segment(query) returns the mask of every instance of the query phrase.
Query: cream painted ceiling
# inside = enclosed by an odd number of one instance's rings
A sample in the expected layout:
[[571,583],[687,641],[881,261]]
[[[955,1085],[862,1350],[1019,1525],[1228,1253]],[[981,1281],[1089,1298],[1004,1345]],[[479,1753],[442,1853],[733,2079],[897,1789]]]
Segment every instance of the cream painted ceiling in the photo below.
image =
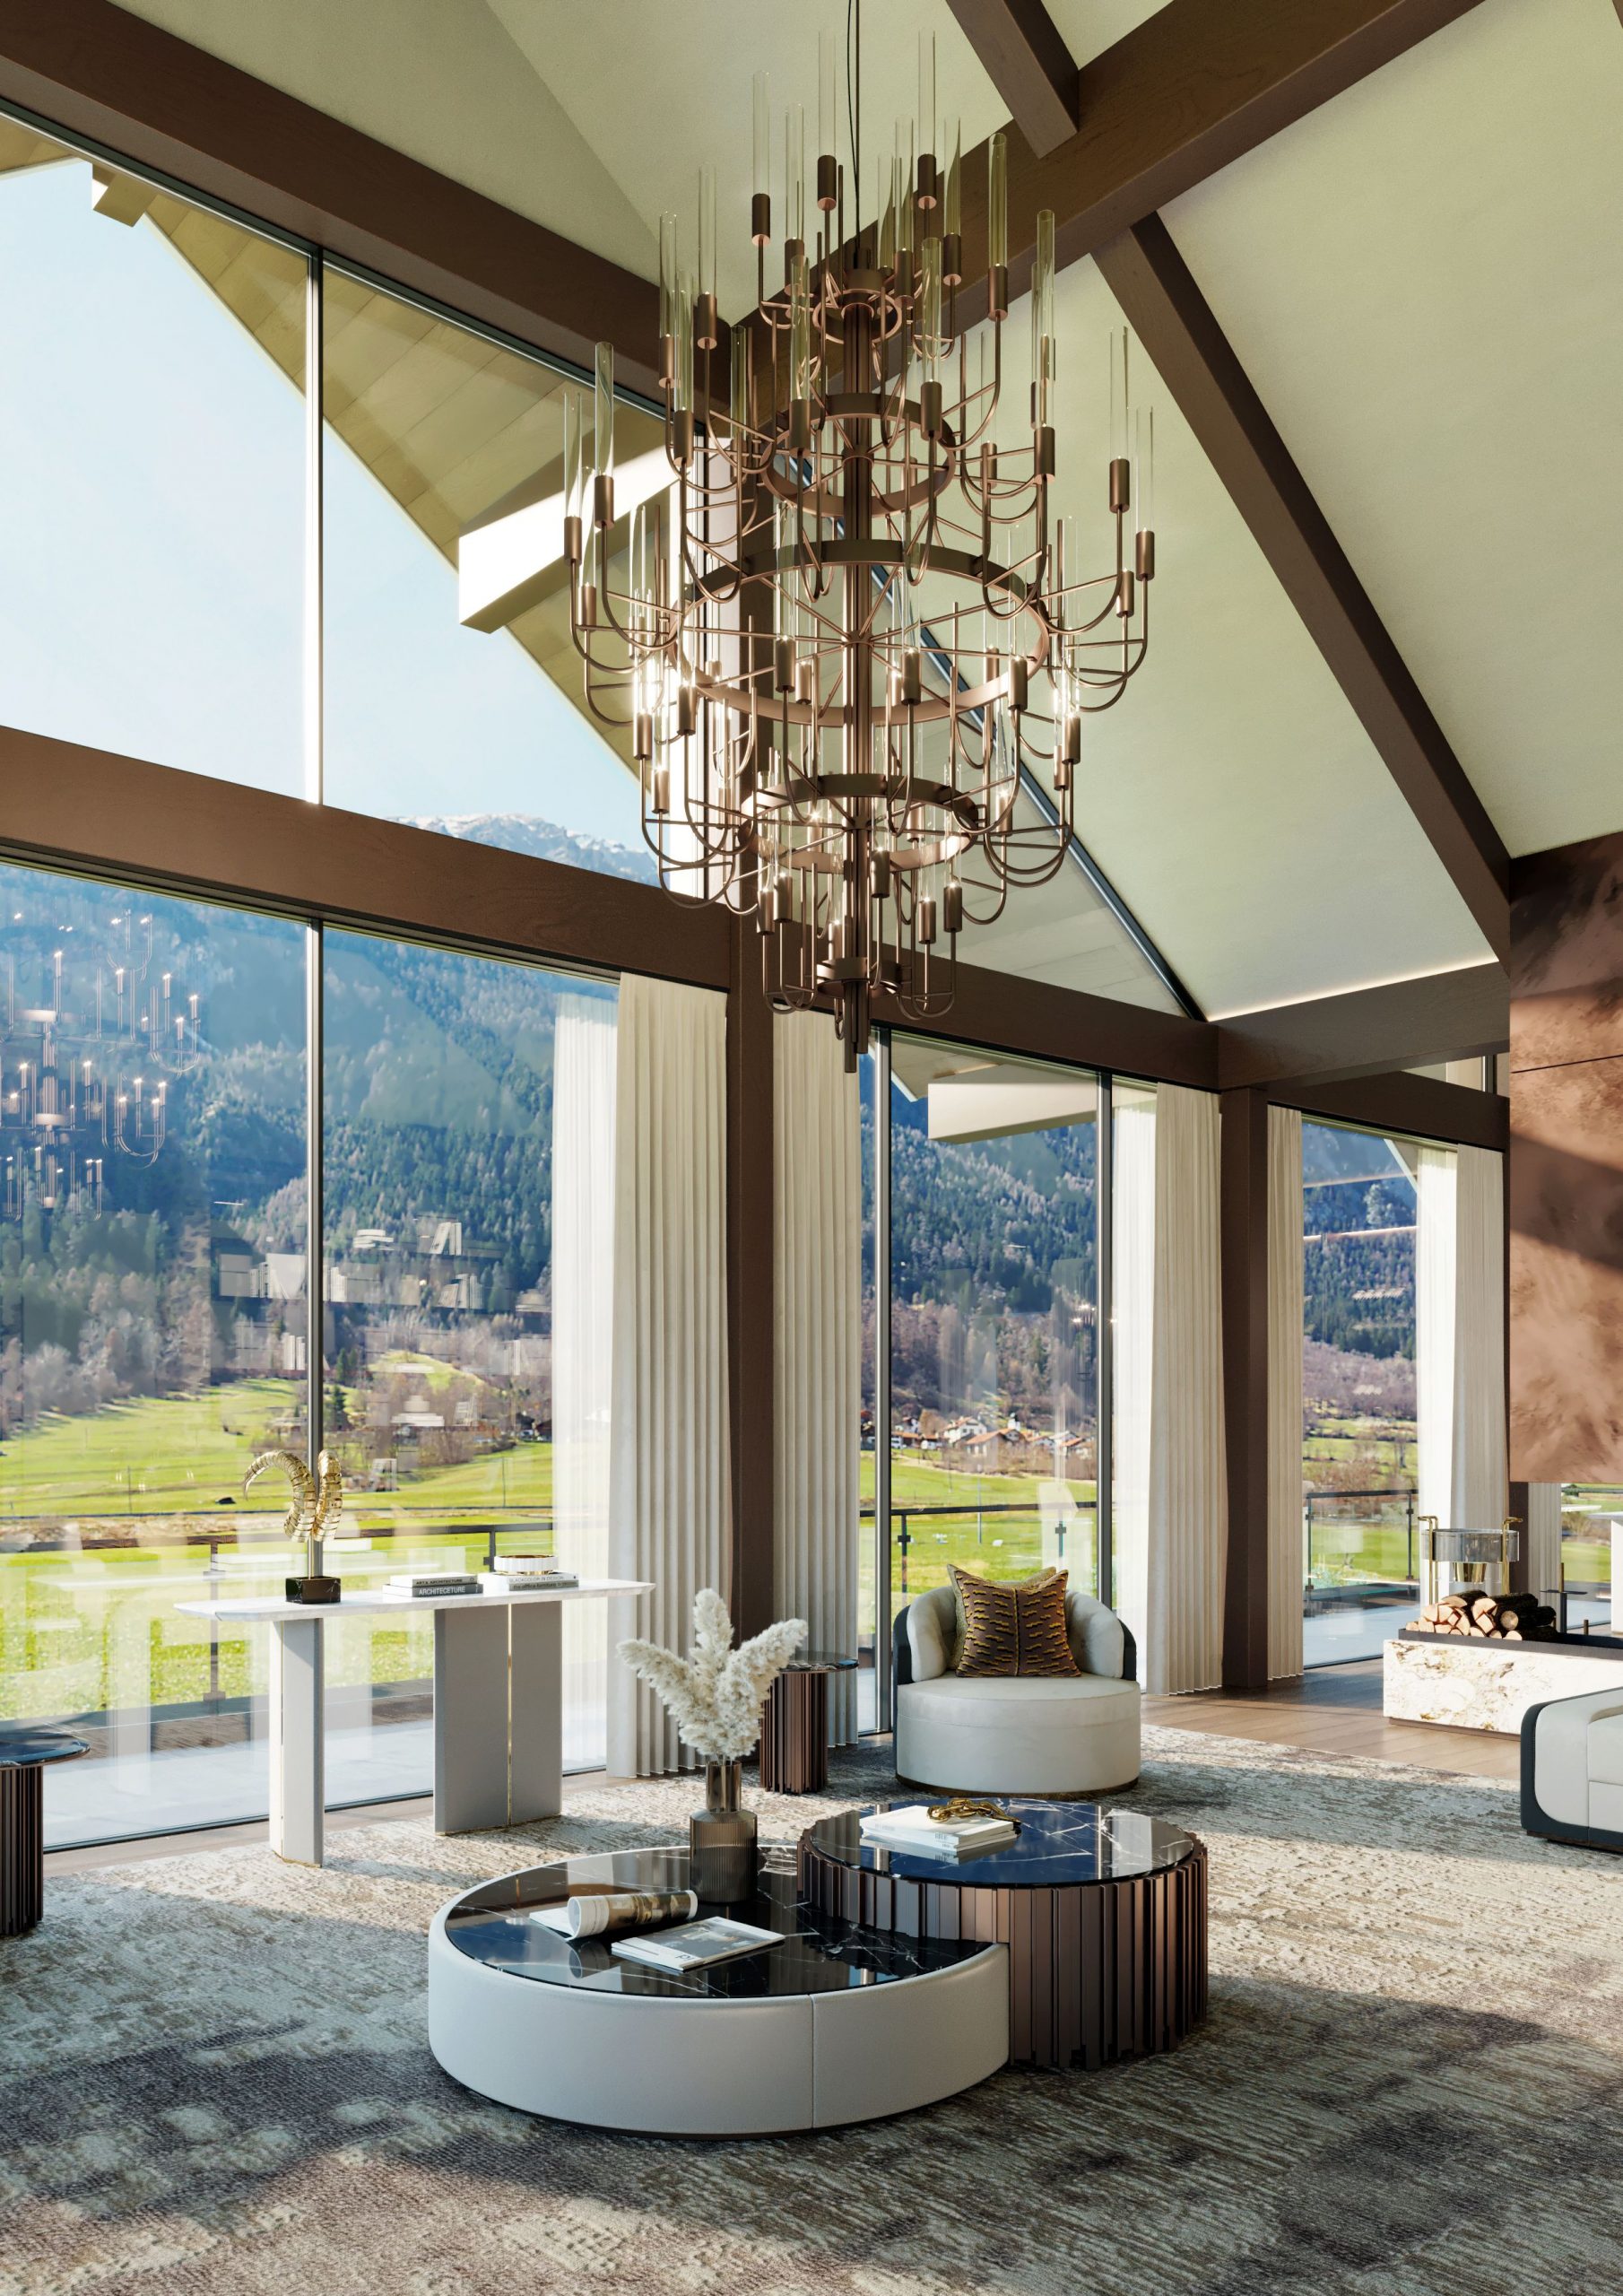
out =
[[[1609,550],[1618,494],[1619,192],[1623,38],[1610,0],[1486,0],[1472,14],[1176,204],[1171,228],[1473,778],[1516,848],[1623,824],[1601,731],[1623,721],[1616,631],[1623,577]],[[1193,439],[1158,386],[1159,566],[1152,659],[1118,709],[1092,723],[1077,808],[1081,837],[1204,1009],[1218,1014],[1485,960],[1482,939]],[[739,8],[725,0],[133,0],[143,14],[647,276],[655,271],[657,214],[674,204],[688,239],[699,161],[717,165],[725,300],[736,308],[751,290],[727,222],[748,196],[750,78],[770,69],[777,113],[793,93],[815,107],[816,32],[845,26],[844,0]],[[1078,871],[1017,897],[973,953],[1010,970],[1143,998],[1144,976]],[[941,108],[975,144],[1005,112],[942,0],[867,0],[864,149],[871,155],[913,100],[916,29],[936,30]],[[1104,339],[1115,309],[1091,264],[1062,274],[1061,495],[1103,552]],[[1145,0],[1049,0],[1079,62],[1156,13]],[[1026,359],[1023,309],[1009,328],[1013,403]]]
[[1167,211],[1168,228],[1513,853],[1623,829],[1623,30],[1611,0],[1487,0],[1454,24],[1216,177]]

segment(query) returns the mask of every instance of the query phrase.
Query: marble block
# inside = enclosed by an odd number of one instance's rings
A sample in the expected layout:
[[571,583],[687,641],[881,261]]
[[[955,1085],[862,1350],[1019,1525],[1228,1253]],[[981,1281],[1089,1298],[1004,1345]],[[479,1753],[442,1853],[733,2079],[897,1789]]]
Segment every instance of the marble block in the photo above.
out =
[[1442,1725],[1515,1735],[1527,1709],[1542,1701],[1600,1691],[1623,1691],[1623,1653],[1592,1655],[1570,1644],[1557,1646],[1450,1637],[1440,1640],[1392,1639],[1384,1648],[1384,1709],[1386,1718]]

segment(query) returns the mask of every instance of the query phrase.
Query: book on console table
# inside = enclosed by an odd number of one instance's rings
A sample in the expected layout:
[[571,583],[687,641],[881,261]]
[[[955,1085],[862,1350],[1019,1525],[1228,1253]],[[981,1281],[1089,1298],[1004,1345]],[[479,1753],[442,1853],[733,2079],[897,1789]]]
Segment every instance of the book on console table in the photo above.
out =
[[580,1582],[575,1573],[546,1570],[522,1573],[510,1570],[482,1573],[479,1583],[482,1590],[489,1594],[502,1594],[510,1592],[559,1590],[577,1587]]
[[647,1935],[638,1935],[614,1940],[611,1950],[616,1957],[668,1971],[683,1972],[720,1963],[781,1944],[781,1935],[719,1916]]
[[861,1819],[860,1830],[864,1842],[904,1852],[945,1857],[973,1857],[1011,1844],[1018,1839],[1018,1831],[1007,1818],[974,1817],[936,1820],[930,1816],[927,1805],[912,1805],[897,1810],[874,1813]]
[[386,1583],[387,1592],[412,1596],[433,1596],[446,1595],[478,1595],[482,1590],[480,1578],[474,1574],[436,1571],[394,1574]]

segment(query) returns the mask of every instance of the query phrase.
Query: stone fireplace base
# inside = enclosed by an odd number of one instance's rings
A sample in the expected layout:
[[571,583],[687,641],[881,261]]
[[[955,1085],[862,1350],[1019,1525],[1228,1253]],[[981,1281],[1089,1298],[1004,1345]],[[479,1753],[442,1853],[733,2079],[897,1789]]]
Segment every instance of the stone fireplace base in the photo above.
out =
[[1384,1710],[1387,1718],[1516,1735],[1527,1709],[1544,1701],[1596,1691],[1623,1691],[1623,1639],[1578,1636],[1515,1643],[1497,1639],[1427,1634],[1406,1630],[1384,1648]]

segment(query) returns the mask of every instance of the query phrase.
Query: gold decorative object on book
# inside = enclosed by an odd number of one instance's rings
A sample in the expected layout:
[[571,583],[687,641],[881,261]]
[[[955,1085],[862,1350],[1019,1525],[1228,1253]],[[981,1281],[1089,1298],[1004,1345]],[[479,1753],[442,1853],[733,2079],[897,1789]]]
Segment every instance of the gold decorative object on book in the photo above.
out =
[[934,1822],[949,1822],[979,1817],[1004,1821],[1018,1832],[1020,1828],[1020,1821],[1015,1813],[989,1800],[965,1796],[957,1796],[946,1801],[928,1805],[928,1817]]
[[306,1543],[306,1573],[284,1580],[287,1600],[308,1604],[335,1604],[341,1600],[341,1580],[320,1571],[320,1544],[325,1532],[336,1522],[343,1508],[343,1472],[334,1454],[324,1450],[317,1457],[317,1474],[313,1475],[304,1457],[285,1448],[256,1455],[243,1481],[245,1492],[267,1469],[279,1468],[287,1475],[293,1494],[283,1528],[291,1542],[303,1535]]

